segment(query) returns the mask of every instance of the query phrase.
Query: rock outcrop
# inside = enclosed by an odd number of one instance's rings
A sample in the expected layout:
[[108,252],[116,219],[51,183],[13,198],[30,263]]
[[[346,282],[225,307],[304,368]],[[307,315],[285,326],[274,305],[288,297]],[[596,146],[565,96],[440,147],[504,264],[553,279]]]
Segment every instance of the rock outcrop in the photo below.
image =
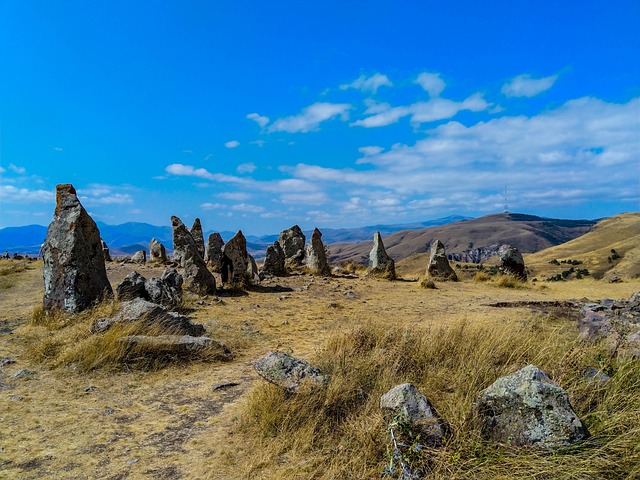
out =
[[510,375],[499,378],[489,387],[481,392],[474,407],[482,434],[487,439],[515,446],[529,446],[544,450],[550,450],[568,446],[588,438],[590,434],[571,406],[566,392],[545,373],[532,364]]
[[284,253],[285,257],[285,265],[287,268],[295,270],[301,267],[305,256],[305,247],[306,237],[298,225],[295,225],[289,229],[282,231],[279,236],[278,242]]
[[308,272],[314,275],[327,276],[331,276],[331,270],[327,258],[324,245],[321,239],[322,235],[319,229],[315,228],[309,243],[306,249],[306,267]]
[[165,264],[169,262],[164,245],[158,241],[153,237],[149,246],[150,258],[150,262]]
[[240,229],[223,247],[223,256],[221,276],[223,284],[234,286],[236,288],[242,288],[248,284],[247,272],[249,263],[248,254],[246,247],[246,239]]
[[204,237],[202,228],[201,223],[199,218],[196,218],[190,230],[190,232],[194,241],[199,254],[204,260],[205,256],[205,250]]
[[273,245],[267,247],[266,254],[262,270],[262,273],[266,275],[270,275],[278,277],[282,277],[288,275],[285,266],[285,254],[277,240]]
[[62,184],[56,186],[56,207],[53,220],[49,226],[43,248],[44,270],[44,290],[43,306],[45,311],[59,309],[78,313],[104,298],[113,296],[113,292],[106,273],[104,253],[99,231],[97,226],[78,200],[74,187],[70,184]]
[[444,244],[440,240],[436,240],[432,245],[427,271],[427,275],[433,279],[449,281],[457,281],[458,279],[456,273],[450,265],[446,253]]
[[498,253],[501,263],[499,268],[502,274],[511,275],[521,278],[523,280],[527,280],[527,276],[524,261],[522,255],[516,247],[511,245],[503,245],[499,248]]
[[369,266],[367,275],[392,280],[396,279],[395,262],[386,252],[380,232],[379,231],[374,234],[373,241],[373,247],[369,255]]
[[208,236],[205,251],[205,262],[212,271],[218,273],[222,271],[222,264],[223,254],[222,250],[224,245],[224,241],[219,233],[213,233]]
[[439,416],[427,398],[411,383],[405,383],[396,386],[380,397],[380,407],[390,417],[400,414],[410,424],[413,431],[420,434],[421,442],[422,446],[438,447],[443,445],[448,426]]
[[311,365],[307,362],[282,352],[271,352],[253,364],[257,373],[267,381],[276,385],[291,393],[296,393],[305,385],[312,389],[326,386],[329,380],[317,367]]
[[174,260],[179,261],[185,272],[184,279],[185,288],[195,293],[202,295],[207,295],[214,294],[216,290],[216,284],[215,279],[209,270],[208,270],[192,236],[180,219],[176,216],[172,216],[173,239],[174,245]]

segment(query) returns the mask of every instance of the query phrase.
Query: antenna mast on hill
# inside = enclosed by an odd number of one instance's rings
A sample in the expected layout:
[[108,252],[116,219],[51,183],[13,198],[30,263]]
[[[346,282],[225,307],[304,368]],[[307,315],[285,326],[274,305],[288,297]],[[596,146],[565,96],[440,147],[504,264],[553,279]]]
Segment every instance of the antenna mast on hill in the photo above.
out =
[[505,186],[504,193],[504,213],[508,213],[509,209],[507,201],[507,186]]

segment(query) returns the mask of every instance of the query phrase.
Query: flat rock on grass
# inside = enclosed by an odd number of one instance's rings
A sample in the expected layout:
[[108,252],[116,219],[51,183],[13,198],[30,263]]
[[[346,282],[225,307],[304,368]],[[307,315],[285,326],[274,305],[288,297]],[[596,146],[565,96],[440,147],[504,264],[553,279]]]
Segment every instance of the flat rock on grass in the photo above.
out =
[[138,348],[138,350],[145,351],[152,353],[158,353],[181,354],[192,353],[205,348],[215,348],[220,349],[224,356],[230,356],[231,352],[224,344],[205,336],[196,337],[187,335],[160,335],[156,336],[138,335],[121,337],[118,341]]
[[276,385],[291,393],[297,393],[304,383],[312,387],[323,387],[328,383],[329,377],[325,376],[317,367],[313,366],[307,362],[282,352],[271,352],[254,363],[254,367],[258,374],[267,381]]

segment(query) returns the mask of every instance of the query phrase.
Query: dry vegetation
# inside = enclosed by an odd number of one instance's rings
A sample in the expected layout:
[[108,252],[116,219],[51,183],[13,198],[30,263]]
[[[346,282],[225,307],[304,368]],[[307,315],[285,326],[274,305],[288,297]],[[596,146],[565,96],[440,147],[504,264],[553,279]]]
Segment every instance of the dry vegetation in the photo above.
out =
[[[437,282],[437,289],[423,289],[418,281],[366,279],[357,266],[345,265],[339,276],[329,279],[296,276],[270,281],[245,293],[202,299],[189,297],[184,307],[193,320],[204,324],[210,337],[224,342],[234,352],[233,360],[223,360],[213,351],[188,363],[181,359],[151,359],[117,348],[120,330],[92,336],[88,329],[95,318],[112,314],[118,303],[108,302],[80,315],[45,317],[39,307],[42,296],[41,263],[32,263],[29,268],[3,275],[12,285],[0,291],[0,359],[16,360],[0,366],[0,478],[167,478],[253,479],[310,478],[380,478],[387,464],[390,441],[378,404],[380,395],[397,383],[411,381],[425,393],[453,429],[443,450],[425,450],[413,460],[432,478],[637,478],[640,474],[640,370],[638,362],[612,359],[597,345],[578,342],[575,311],[559,308],[530,309],[516,305],[583,299],[626,298],[640,289],[640,280],[628,278],[616,284],[592,279],[511,284],[512,279],[464,277],[462,282]],[[568,390],[572,403],[593,434],[592,440],[570,451],[549,455],[489,445],[481,441],[468,410],[477,393],[497,378],[533,362]],[[314,363],[332,376],[327,389],[319,394],[290,396],[258,379],[250,363],[271,350],[285,351]],[[581,379],[581,370],[588,366],[601,367],[615,375],[607,386],[590,386]],[[114,286],[134,267],[109,264],[108,273]],[[145,277],[156,275],[161,269],[136,267]],[[499,302],[514,308],[492,307]],[[12,377],[25,368],[32,372]],[[137,331],[139,324],[125,327]]]

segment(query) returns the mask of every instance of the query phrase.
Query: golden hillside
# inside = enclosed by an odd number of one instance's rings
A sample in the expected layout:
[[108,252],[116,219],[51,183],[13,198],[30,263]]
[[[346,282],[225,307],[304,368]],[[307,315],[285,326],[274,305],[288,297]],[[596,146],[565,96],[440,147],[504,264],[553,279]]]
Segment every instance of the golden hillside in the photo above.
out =
[[[567,264],[555,265],[548,263],[555,259],[559,261],[566,260],[577,260],[583,263],[578,267],[588,269],[593,277],[608,280],[614,277],[625,278],[636,278],[640,276],[640,213],[624,213],[603,220],[596,224],[589,233],[568,242],[525,256],[525,262],[533,275],[545,277],[559,273],[567,268]],[[608,260],[613,257],[612,248],[620,258]]]

